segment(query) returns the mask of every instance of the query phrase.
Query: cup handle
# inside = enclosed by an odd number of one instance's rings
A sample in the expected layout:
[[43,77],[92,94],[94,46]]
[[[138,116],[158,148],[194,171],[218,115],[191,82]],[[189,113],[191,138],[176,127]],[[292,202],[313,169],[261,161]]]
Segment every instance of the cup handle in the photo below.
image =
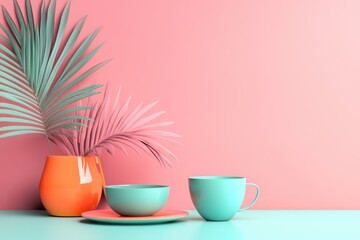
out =
[[256,188],[256,194],[254,200],[247,206],[243,208],[241,208],[237,211],[243,211],[248,209],[253,206],[253,205],[257,200],[259,196],[260,190],[258,186],[259,185],[257,185],[253,183],[246,183],[246,186],[252,186]]

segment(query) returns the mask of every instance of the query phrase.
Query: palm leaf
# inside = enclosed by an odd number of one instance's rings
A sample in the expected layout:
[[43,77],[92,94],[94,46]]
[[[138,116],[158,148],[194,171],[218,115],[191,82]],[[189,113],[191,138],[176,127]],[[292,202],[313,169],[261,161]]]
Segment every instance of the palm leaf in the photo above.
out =
[[[43,0],[41,4],[39,21],[35,23],[33,10],[30,0],[26,0],[23,12],[16,0],[14,0],[15,16],[14,19],[3,5],[2,10],[6,24],[0,26],[4,33],[0,40],[0,96],[4,101],[0,102],[0,121],[4,127],[0,127],[0,138],[32,133],[45,134],[48,138],[60,134],[64,140],[64,128],[73,131],[87,125],[83,123],[92,120],[87,117],[79,115],[79,111],[89,110],[89,106],[80,106],[75,104],[80,100],[98,93],[99,84],[80,88],[74,91],[73,88],[108,62],[102,62],[90,68],[83,70],[85,66],[101,47],[101,45],[91,50],[89,48],[100,29],[96,30],[77,45],[77,41],[86,19],[81,19],[66,38],[66,30],[70,9],[70,1],[66,5],[59,16],[55,14],[55,1],[51,0],[48,6]],[[55,21],[58,16],[58,24]]]
[[[104,150],[112,155],[115,147],[127,155],[127,148],[131,148],[139,154],[143,152],[154,158],[162,165],[171,165],[172,160],[176,159],[175,155],[163,145],[160,141],[173,141],[180,136],[174,133],[157,129],[171,125],[173,122],[166,122],[156,121],[165,111],[161,111],[150,114],[148,113],[158,102],[154,102],[147,105],[140,104],[132,110],[129,107],[131,97],[122,102],[120,98],[121,89],[117,94],[114,101],[106,89],[105,89],[103,97],[101,101],[93,102],[89,102],[91,109],[85,110],[84,114],[88,119],[83,118],[73,121],[89,126],[86,128],[81,128],[79,132],[65,130],[61,130],[64,134],[60,136],[53,136],[49,139],[59,146],[65,153],[73,155],[101,155]],[[95,119],[91,123],[89,119]]]

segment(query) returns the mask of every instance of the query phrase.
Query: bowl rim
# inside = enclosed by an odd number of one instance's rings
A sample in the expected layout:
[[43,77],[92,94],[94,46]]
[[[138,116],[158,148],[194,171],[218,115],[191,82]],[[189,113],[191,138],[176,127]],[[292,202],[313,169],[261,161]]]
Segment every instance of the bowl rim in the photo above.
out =
[[117,185],[108,185],[104,186],[106,190],[107,189],[142,189],[157,189],[166,188],[170,188],[170,187],[166,185],[150,184],[121,184]]

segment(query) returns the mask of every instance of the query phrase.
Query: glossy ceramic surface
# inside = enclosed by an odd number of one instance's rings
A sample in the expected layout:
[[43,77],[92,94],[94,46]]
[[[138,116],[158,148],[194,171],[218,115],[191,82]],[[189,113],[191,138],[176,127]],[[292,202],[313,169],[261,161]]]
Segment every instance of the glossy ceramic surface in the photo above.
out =
[[105,187],[106,195],[109,206],[116,212],[121,215],[126,216],[148,216],[153,214],[159,211],[165,204],[168,198],[169,194],[169,187],[161,185],[131,184],[133,185],[114,185]]
[[[225,221],[231,219],[239,209],[243,201],[246,190],[246,178],[233,176],[198,176],[198,177],[189,177],[189,185],[192,202],[199,213],[204,219],[211,221]],[[254,200],[249,204],[251,205],[239,210],[244,210],[252,206],[258,198],[259,192],[259,187],[255,184],[247,184],[254,187],[258,190]]]
[[188,213],[184,211],[174,210],[163,210],[158,212],[151,216],[137,217],[131,217],[121,216],[117,214],[117,213],[110,209],[106,209],[102,210],[97,210],[85,212],[82,215],[83,217],[94,221],[110,223],[123,224],[151,224],[169,222],[178,220],[188,216]]
[[100,160],[97,156],[49,156],[47,159],[40,182],[40,198],[45,208],[51,216],[81,216],[81,213],[87,211],[95,209],[99,202],[102,192],[102,188],[105,183],[102,172]]

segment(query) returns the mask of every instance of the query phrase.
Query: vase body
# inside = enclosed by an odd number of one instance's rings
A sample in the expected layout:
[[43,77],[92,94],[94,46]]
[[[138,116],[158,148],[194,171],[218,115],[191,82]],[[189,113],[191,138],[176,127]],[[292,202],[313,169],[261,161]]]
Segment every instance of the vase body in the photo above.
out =
[[81,213],[87,211],[95,209],[100,201],[102,189],[105,184],[102,170],[100,160],[97,156],[48,156],[45,165],[40,182],[40,198],[45,208],[50,215],[57,216],[81,216]]

